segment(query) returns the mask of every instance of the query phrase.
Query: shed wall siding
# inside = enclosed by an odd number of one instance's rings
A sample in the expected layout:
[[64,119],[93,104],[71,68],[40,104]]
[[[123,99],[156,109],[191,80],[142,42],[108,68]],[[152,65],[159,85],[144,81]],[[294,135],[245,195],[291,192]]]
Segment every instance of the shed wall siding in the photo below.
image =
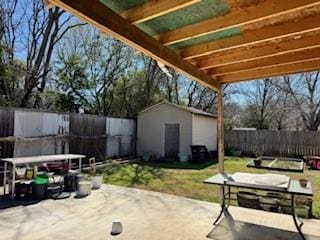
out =
[[205,145],[209,151],[213,151],[217,150],[217,119],[212,117],[209,117],[201,115],[193,114],[193,133],[192,140],[193,138],[192,144],[195,145]]
[[180,153],[187,154],[191,154],[190,147],[192,140],[192,114],[188,112],[169,105],[164,103],[157,106],[138,115],[137,128],[137,145],[138,155],[143,155],[144,153],[155,154],[159,157],[164,155],[164,127],[165,123],[180,123]]

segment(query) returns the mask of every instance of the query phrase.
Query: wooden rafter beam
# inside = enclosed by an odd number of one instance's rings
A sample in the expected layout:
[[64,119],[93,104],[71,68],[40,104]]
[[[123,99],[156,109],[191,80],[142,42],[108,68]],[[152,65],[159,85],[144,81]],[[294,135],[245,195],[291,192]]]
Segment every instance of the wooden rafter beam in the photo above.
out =
[[268,77],[272,77],[290,74],[301,73],[303,72],[314,71],[320,70],[320,59],[317,59],[313,60],[309,60],[302,62],[295,63],[291,64],[291,63],[285,65],[268,67],[269,68],[256,69],[248,71],[242,73],[238,73],[230,74],[222,76],[219,77],[219,81],[224,84],[225,83],[229,83],[248,80],[259,79]]
[[219,90],[220,86],[219,82],[194,66],[190,63],[184,60],[172,50],[162,45],[152,37],[133,25],[129,22],[108,8],[98,0],[76,0],[78,1],[70,0],[51,0],[55,5],[91,24],[103,32],[109,34],[142,52],[158,61],[159,61],[176,70],[187,75],[191,78],[201,83],[207,87],[209,87],[215,90]]
[[320,0],[267,0],[257,5],[248,7],[244,9],[240,9],[229,13],[227,15],[214,18],[190,25],[155,36],[155,38],[165,45],[170,45],[179,42],[216,32],[231,28],[236,27],[274,17],[287,13],[301,9],[309,7],[316,4],[320,4]]
[[200,2],[202,0],[174,0],[176,1],[170,0],[151,0],[141,5],[131,8],[119,14],[130,22],[134,24],[136,24],[147,21],[154,18],[170,13],[189,6],[196,3]]
[[239,73],[249,71],[256,69],[268,68],[274,66],[285,65],[289,63],[297,63],[302,62],[307,60],[311,60],[320,59],[320,47],[316,48],[310,49],[278,55],[276,56],[268,57],[257,60],[250,61],[228,65],[223,66],[211,69],[208,70],[208,74],[212,76],[219,76],[229,74]]
[[314,48],[320,46],[320,32],[315,32],[318,34],[305,37],[302,37],[285,41],[282,41],[278,43],[273,43],[266,45],[249,49],[237,49],[233,51],[226,54],[220,55],[210,55],[210,57],[203,59],[197,61],[196,65],[201,69],[207,69],[236,63],[255,60],[259,59],[278,55],[291,52]]
[[268,26],[263,28],[245,32],[241,35],[210,42],[193,46],[188,48],[183,49],[179,52],[184,59],[189,59],[206,55],[214,53],[222,52],[228,50],[247,46],[269,41],[293,35],[300,34],[311,31],[320,30],[320,14],[316,14],[294,21],[290,21]]
[[54,7],[55,7],[54,3],[51,2],[51,0],[45,0],[46,7],[49,9],[53,8]]

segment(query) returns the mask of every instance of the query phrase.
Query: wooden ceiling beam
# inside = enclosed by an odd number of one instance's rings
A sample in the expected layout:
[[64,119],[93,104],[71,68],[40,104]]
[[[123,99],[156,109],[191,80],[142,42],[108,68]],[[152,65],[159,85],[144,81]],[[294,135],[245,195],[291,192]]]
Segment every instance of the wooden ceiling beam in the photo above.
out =
[[189,59],[198,57],[214,53],[222,52],[228,50],[243,47],[273,40],[293,35],[306,33],[304,32],[319,30],[320,28],[320,14],[316,14],[294,21],[289,21],[277,24],[246,32],[240,35],[234,37],[226,38],[210,42],[197,45],[180,50],[180,55],[185,59]]
[[314,60],[309,60],[301,62],[291,64],[291,63],[285,65],[268,67],[269,68],[256,69],[248,71],[242,73],[238,73],[230,74],[222,76],[219,77],[219,80],[222,84],[242,81],[259,79],[268,77],[272,77],[284,75],[300,73],[304,72],[315,71],[320,70],[320,59],[316,59]]
[[149,56],[178,71],[187,75],[191,78],[201,83],[206,86],[218,91],[221,87],[218,81],[188,62],[182,59],[179,55],[169,48],[162,45],[151,36],[147,34],[111,10],[98,0],[76,0],[78,1],[70,0],[51,0],[55,5],[81,19],[82,20],[91,24],[104,33],[109,34]]
[[45,0],[46,7],[49,9],[53,8],[55,5],[50,1],[52,0]]
[[144,22],[152,19],[178,10],[187,7],[196,3],[200,2],[202,0],[174,0],[176,1],[168,0],[150,0],[143,4],[129,9],[119,14],[133,24],[136,24]]
[[249,49],[244,48],[240,49],[236,49],[233,51],[229,51],[229,53],[217,55],[213,54],[208,57],[204,59],[198,59],[196,65],[198,67],[201,69],[207,69],[241,62],[257,60],[262,58],[269,57],[291,52],[314,48],[320,46],[320,32],[316,32],[317,34],[309,36],[302,37],[298,37],[290,40],[284,41],[277,43],[272,43],[258,47],[256,47]]
[[287,13],[312,6],[318,4],[320,4],[320,0],[267,0],[257,5],[251,6],[246,8],[233,11],[223,16],[218,17],[210,19],[167,32],[154,36],[157,39],[164,45],[170,45],[179,42],[198,37],[206,35],[212,33],[236,27],[274,17]]
[[210,69],[208,70],[208,74],[212,76],[217,76],[229,74],[239,73],[249,71],[256,69],[260,69],[268,67],[284,65],[290,63],[298,63],[303,61],[310,60],[320,59],[320,47],[317,48],[293,52],[287,54],[283,54],[276,56],[268,57],[257,60],[250,61],[241,63],[232,64]]

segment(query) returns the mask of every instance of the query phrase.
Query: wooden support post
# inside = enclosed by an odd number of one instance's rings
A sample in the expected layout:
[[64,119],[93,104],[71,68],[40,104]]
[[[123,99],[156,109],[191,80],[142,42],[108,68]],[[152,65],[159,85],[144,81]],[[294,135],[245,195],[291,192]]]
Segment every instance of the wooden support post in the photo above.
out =
[[[217,125],[218,129],[217,128],[218,136],[218,152],[219,168],[219,172],[223,174],[224,172],[224,135],[223,116],[223,94],[222,89],[221,87],[217,93],[218,104],[217,109],[217,117],[218,117],[217,121]],[[221,212],[222,214],[225,208],[224,195],[225,194],[224,190],[224,186],[221,186],[220,191],[220,200],[221,208]]]
[[223,106],[222,108],[223,102],[223,93],[221,89],[221,87],[217,93],[218,104],[217,109],[217,113],[218,119],[217,124],[218,130],[217,128],[218,136],[218,153],[219,167],[219,171],[220,173],[224,173],[224,135],[223,116]]

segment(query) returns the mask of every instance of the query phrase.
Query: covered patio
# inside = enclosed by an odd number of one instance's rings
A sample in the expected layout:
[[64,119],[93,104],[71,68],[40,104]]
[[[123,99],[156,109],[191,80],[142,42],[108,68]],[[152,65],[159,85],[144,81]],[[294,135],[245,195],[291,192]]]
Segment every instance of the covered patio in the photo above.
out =
[[[230,225],[232,232],[226,231],[225,227],[229,221],[224,222],[216,234],[210,234],[213,227],[212,222],[217,216],[219,212],[219,205],[215,203],[204,202],[167,194],[135,189],[105,185],[99,190],[95,191],[89,197],[82,199],[71,198],[57,201],[53,200],[47,200],[34,205],[12,208],[2,210],[0,221],[0,240],[13,239],[17,240],[60,239],[70,240],[75,239],[94,239],[98,240],[125,239],[139,240],[143,239],[164,240],[174,240],[181,239],[185,240],[226,239],[258,239],[273,239],[292,240],[299,239],[299,235],[295,232],[290,216],[235,207],[229,207],[234,219],[247,223],[238,225]],[[305,220],[304,230],[310,240],[319,239],[320,235],[319,230],[320,220]],[[119,219],[123,225],[123,232],[119,235],[114,236],[110,235],[112,220]]]
[[[58,6],[83,20],[93,25],[104,33],[109,34],[158,61],[159,66],[166,71],[166,66],[170,67],[211,89],[217,92],[218,140],[219,170],[224,175],[224,145],[223,122],[223,85],[244,81],[316,70],[320,69],[320,1],[316,0],[219,0],[191,0],[173,1],[169,0],[149,1],[83,0],[48,0],[48,7]],[[208,235],[204,230],[210,229],[209,223],[213,223],[208,211],[204,213],[195,211],[190,217],[195,214],[193,222],[199,221],[199,225],[193,228],[182,225],[180,229],[193,230],[198,233],[193,236],[177,236],[171,239],[201,239]],[[286,229],[291,229],[292,222],[284,216],[274,217],[272,213],[260,212],[264,217],[257,224],[272,222],[274,226],[282,226]],[[159,229],[154,225],[151,230],[143,226],[142,230],[162,232],[167,240],[173,225],[170,224]],[[168,214],[162,221],[173,221],[171,215],[179,214],[169,208],[161,214]],[[233,226],[228,226],[228,232],[241,239],[241,234],[234,230]],[[237,216],[237,211],[241,215],[241,210],[237,208],[232,216]],[[252,215],[245,212],[242,221]],[[154,234],[146,236],[151,239],[157,239]],[[308,233],[306,223],[303,232]],[[137,217],[136,221],[145,220],[141,217]],[[157,221],[157,216],[152,216],[153,221]],[[287,233],[286,238],[292,239],[291,235]],[[208,218],[208,223],[200,223]],[[266,234],[258,234],[260,239]],[[150,208],[150,212],[155,211]],[[131,234],[135,232],[135,227]]]

